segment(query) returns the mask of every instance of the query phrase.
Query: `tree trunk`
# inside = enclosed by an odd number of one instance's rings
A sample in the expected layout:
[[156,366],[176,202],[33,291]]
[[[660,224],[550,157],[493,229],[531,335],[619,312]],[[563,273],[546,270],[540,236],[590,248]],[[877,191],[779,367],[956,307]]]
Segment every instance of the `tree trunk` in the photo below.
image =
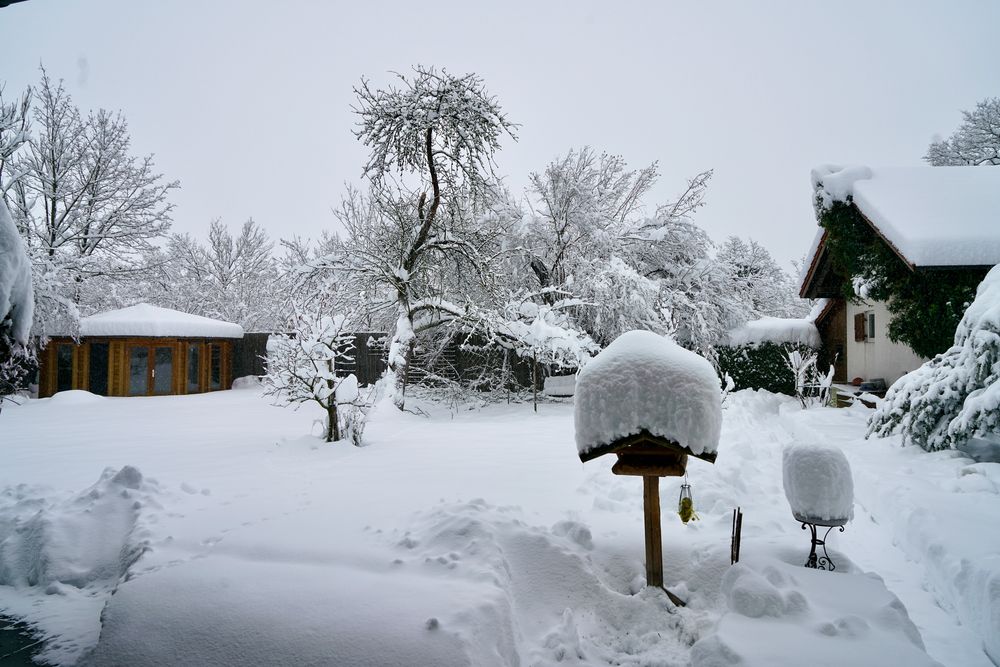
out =
[[334,442],[340,440],[340,434],[338,414],[336,401],[335,400],[327,406],[327,419],[326,442]]
[[532,362],[532,376],[533,398],[534,413],[538,411],[537,386],[537,370],[538,366],[537,361],[537,355],[533,353]]
[[409,366],[413,351],[414,336],[412,319],[410,315],[409,308],[401,296],[399,309],[400,314],[397,320],[396,327],[389,350],[387,382],[391,388],[393,404],[402,411],[405,406],[405,391]]

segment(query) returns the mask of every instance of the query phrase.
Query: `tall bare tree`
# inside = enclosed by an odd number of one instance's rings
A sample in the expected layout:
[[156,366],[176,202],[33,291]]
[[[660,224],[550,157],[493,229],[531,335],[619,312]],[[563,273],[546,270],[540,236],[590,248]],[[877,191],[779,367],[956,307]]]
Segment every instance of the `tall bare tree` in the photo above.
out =
[[341,251],[328,258],[327,266],[342,274],[354,289],[370,290],[373,302],[387,297],[395,316],[388,360],[388,381],[395,405],[404,407],[405,382],[416,334],[423,326],[460,316],[464,308],[456,296],[476,286],[489,290],[491,266],[508,221],[506,196],[495,171],[494,157],[504,135],[514,138],[514,127],[476,74],[457,75],[417,66],[411,75],[397,75],[398,85],[375,90],[366,79],[356,88],[358,125],[355,135],[371,151],[363,172],[369,186],[366,195],[352,190],[338,212],[348,232]]
[[971,111],[963,111],[963,121],[959,128],[948,138],[932,142],[923,158],[933,166],[985,165],[1000,166],[1000,98],[987,98],[977,103],[976,108]]
[[[130,275],[145,269],[141,258],[170,227],[172,207],[167,196],[179,183],[165,181],[155,170],[152,156],[134,157],[125,117],[102,109],[83,116],[60,82],[54,82],[43,69],[33,108],[34,133],[23,150],[3,162],[4,177],[8,182],[1,190],[32,256],[36,274],[58,275],[63,287],[55,293],[38,295],[70,312],[81,299],[83,282],[94,276]],[[50,308],[41,308],[42,313],[52,312]]]

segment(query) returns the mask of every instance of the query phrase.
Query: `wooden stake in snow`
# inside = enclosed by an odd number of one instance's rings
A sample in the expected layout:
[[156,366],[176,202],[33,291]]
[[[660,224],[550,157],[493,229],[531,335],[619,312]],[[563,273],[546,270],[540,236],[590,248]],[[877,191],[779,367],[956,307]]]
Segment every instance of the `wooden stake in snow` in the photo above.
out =
[[[719,436],[721,417],[721,386],[713,368],[706,360],[653,333],[636,331],[621,336],[584,367],[577,379],[575,402],[576,437],[580,459],[585,462],[606,454],[616,454],[617,460],[612,469],[613,474],[643,476],[643,494],[647,585],[663,588],[663,571],[659,487],[659,476],[684,476],[689,455],[714,464]],[[664,589],[675,605],[684,603]]]

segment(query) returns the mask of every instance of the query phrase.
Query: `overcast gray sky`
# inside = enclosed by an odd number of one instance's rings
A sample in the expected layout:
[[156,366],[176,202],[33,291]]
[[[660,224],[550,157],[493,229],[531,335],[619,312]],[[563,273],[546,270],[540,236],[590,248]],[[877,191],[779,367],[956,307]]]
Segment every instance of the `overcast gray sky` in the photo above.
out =
[[205,236],[210,219],[219,217],[234,227],[251,215],[276,236],[315,236],[334,225],[330,210],[339,200],[345,181],[358,181],[365,152],[352,136],[352,87],[363,74],[379,83],[417,63],[479,73],[520,128],[518,143],[507,142],[498,160],[513,189],[522,190],[528,174],[570,148],[587,144],[622,155],[635,167],[658,159],[662,176],[649,204],[668,200],[695,172],[715,168],[707,204],[697,218],[717,242],[734,233],[760,241],[784,264],[806,252],[814,231],[808,170],[818,163],[918,164],[933,134],[949,134],[978,99],[1000,95],[999,1],[653,2],[364,2],[224,1],[32,0],[0,10],[0,81],[7,81],[7,95],[37,81],[39,62],[64,82],[80,107],[121,109],[129,121],[136,153],[155,153],[159,170],[183,186],[175,195],[175,230]]

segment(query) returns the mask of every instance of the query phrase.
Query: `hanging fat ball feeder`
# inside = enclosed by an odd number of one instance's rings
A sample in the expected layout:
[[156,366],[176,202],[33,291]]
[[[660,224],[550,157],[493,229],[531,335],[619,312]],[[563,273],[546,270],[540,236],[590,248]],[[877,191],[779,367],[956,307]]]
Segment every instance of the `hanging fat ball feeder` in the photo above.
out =
[[700,520],[694,509],[694,503],[690,485],[687,481],[687,477],[685,474],[685,480],[680,489],[678,504],[678,513],[683,523],[687,523],[692,520]]

